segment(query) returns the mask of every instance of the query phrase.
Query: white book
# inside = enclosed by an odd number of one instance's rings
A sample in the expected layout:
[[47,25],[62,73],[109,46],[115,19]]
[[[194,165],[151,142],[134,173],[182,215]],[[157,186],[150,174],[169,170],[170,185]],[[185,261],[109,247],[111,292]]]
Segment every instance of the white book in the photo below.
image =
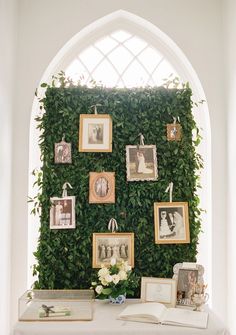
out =
[[208,312],[203,311],[203,312],[194,311],[176,308],[166,308],[163,304],[159,303],[155,303],[143,303],[133,304],[128,306],[119,314],[118,318],[123,320],[132,321],[144,322],[155,323],[159,323],[169,325],[181,326],[197,328],[207,328],[208,316]]

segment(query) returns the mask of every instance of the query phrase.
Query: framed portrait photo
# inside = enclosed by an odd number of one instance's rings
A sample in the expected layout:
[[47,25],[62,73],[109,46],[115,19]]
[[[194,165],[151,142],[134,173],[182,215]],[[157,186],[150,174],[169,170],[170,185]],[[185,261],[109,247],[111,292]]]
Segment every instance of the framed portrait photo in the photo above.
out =
[[54,162],[57,164],[70,164],[72,163],[71,152],[71,143],[68,143],[64,141],[60,141],[62,142],[56,143],[54,145]]
[[79,141],[79,152],[112,152],[112,120],[109,114],[80,114]]
[[180,141],[182,137],[182,129],[181,124],[167,124],[167,140],[170,141]]
[[50,198],[51,203],[50,214],[50,229],[71,229],[75,228],[75,196],[68,196],[66,197],[61,198],[57,197],[54,197]]
[[89,175],[89,203],[115,203],[115,173],[113,172],[103,172],[99,173],[95,172],[90,172]]
[[176,301],[177,283],[175,279],[160,278],[148,277],[142,277],[141,280],[141,301],[144,302],[157,302],[162,303],[167,307],[175,307],[176,303]]
[[157,162],[156,145],[145,145],[141,146],[131,145],[126,145],[126,163],[127,177],[127,181],[153,181],[157,180],[158,176],[157,169]]
[[115,232],[117,233],[93,233],[93,255],[92,264],[93,268],[97,268],[101,267],[101,264],[106,264],[110,263],[111,258],[115,258],[118,262],[122,260],[127,261],[129,266],[134,267],[134,233],[121,233]]
[[192,301],[191,297],[194,292],[196,283],[197,284],[203,284],[203,280],[204,268],[202,265],[194,263],[178,263],[174,265],[173,269],[174,275],[173,274],[173,279],[177,280],[177,305],[180,306],[190,307],[195,306]]
[[155,243],[160,244],[171,244],[190,243],[189,227],[188,204],[187,202],[161,202],[159,203],[154,203],[154,215],[155,237]]

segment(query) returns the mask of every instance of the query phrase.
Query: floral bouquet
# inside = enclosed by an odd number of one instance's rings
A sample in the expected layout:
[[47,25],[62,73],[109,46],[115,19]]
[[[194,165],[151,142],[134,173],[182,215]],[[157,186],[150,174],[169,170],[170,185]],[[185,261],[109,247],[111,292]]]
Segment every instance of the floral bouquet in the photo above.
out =
[[97,281],[92,282],[92,286],[95,290],[97,299],[104,299],[108,298],[111,300],[116,298],[120,296],[126,296],[126,294],[133,295],[134,293],[132,289],[133,288],[137,287],[137,279],[134,273],[131,272],[131,266],[128,265],[128,263],[122,260],[118,262],[115,258],[111,258],[110,264],[102,264],[98,272],[97,277]]

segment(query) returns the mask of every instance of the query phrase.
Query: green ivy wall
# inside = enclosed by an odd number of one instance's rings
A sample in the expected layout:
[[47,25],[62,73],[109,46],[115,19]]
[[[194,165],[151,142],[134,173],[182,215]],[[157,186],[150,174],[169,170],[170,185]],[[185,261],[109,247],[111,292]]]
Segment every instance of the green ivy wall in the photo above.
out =
[[[195,150],[200,138],[193,141],[191,132],[197,128],[191,111],[193,103],[191,99],[191,89],[186,85],[183,89],[151,88],[127,89],[107,89],[99,87],[91,88],[76,86],[65,87],[65,80],[60,88],[47,86],[45,97],[40,101],[47,111],[37,118],[38,126],[42,131],[40,141],[43,163],[42,174],[38,175],[37,183],[41,188],[41,193],[38,199],[41,207],[41,223],[39,244],[35,254],[38,261],[34,268],[34,273],[39,275],[35,284],[36,288],[62,289],[89,288],[94,270],[92,266],[92,232],[107,232],[107,226],[111,217],[116,218],[121,232],[135,232],[135,271],[138,276],[172,277],[172,269],[175,262],[196,261],[198,237],[200,230],[200,217],[199,200],[196,194],[201,159]],[[173,201],[187,201],[189,205],[190,237],[190,244],[158,245],[154,243],[154,219],[153,206],[154,202],[169,201],[169,196],[165,191],[170,181],[174,183]],[[111,115],[113,122],[113,153],[83,153],[78,151],[79,114],[93,113],[89,106],[100,102],[99,113]],[[157,148],[158,172],[158,181],[126,182],[126,145],[138,144],[137,136],[140,132],[145,136],[145,144],[155,144]],[[76,196],[76,229],[62,230],[50,230],[49,225],[50,197],[62,195],[62,185],[66,180],[74,187],[67,194]],[[101,171],[115,171],[116,181],[116,204],[88,204],[89,180],[89,171]],[[72,143],[72,165],[54,165],[54,143],[59,142],[64,133],[67,141]],[[181,142],[168,142],[166,136],[166,123],[173,123],[173,117],[179,117],[182,126],[183,136]],[[138,289],[135,296],[139,295]]]

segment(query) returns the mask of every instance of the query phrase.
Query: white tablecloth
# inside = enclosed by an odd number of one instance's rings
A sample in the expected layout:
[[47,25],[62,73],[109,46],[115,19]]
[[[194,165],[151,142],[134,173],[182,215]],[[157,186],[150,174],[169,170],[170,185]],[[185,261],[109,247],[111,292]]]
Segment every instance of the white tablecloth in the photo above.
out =
[[46,321],[17,322],[14,328],[13,334],[16,335],[107,335],[164,335],[229,335],[229,333],[219,319],[210,310],[207,329],[201,329],[154,324],[117,320],[118,314],[129,304],[138,302],[138,300],[128,300],[122,305],[111,305],[106,301],[95,301],[93,308],[93,321],[68,321],[66,322],[62,321],[52,322]]

